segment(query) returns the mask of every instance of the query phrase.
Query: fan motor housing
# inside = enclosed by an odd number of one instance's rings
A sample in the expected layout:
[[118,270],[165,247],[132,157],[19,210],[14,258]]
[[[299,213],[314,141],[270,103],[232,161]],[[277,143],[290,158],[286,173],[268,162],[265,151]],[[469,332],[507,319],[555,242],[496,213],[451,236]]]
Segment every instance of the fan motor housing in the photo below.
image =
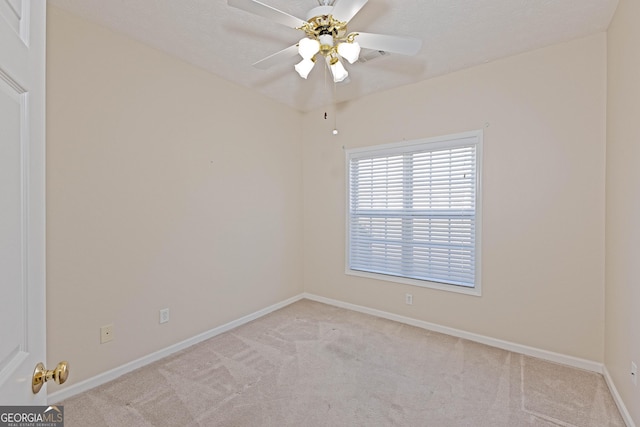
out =
[[325,15],[326,16],[330,15],[332,10],[333,10],[333,6],[319,6],[310,10],[307,14],[306,18],[309,23],[313,18]]
[[315,8],[310,11],[309,15],[313,15],[307,21],[309,25],[300,28],[305,31],[310,38],[318,39],[324,35],[329,35],[336,41],[345,39],[347,35],[347,26],[345,22],[337,21],[330,13],[333,8],[325,6],[321,6]]

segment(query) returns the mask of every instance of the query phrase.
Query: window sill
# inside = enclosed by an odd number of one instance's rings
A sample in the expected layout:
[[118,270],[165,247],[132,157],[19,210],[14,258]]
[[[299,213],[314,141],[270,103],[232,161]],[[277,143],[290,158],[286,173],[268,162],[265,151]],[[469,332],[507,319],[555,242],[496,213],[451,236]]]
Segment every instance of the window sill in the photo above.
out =
[[352,270],[347,268],[345,274],[352,276],[362,277],[377,280],[404,284],[426,288],[462,294],[480,297],[482,295],[480,284],[477,284],[474,288],[469,287],[447,284],[436,282],[420,280],[396,276]]

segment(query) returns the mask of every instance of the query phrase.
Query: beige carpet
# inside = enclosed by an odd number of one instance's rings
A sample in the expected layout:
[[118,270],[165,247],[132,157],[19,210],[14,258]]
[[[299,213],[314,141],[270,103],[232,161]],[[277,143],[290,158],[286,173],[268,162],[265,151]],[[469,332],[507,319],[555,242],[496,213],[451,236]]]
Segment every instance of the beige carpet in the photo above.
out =
[[66,427],[195,426],[558,426],[625,426],[602,376],[394,322],[306,300],[302,300],[260,319],[213,338],[64,402]]

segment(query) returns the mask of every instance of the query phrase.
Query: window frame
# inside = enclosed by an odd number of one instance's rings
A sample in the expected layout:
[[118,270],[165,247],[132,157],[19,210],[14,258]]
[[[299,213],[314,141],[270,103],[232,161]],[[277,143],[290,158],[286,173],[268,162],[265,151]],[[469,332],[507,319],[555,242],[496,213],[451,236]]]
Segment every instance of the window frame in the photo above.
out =
[[[482,224],[482,175],[483,153],[483,130],[476,130],[466,132],[414,140],[389,143],[372,146],[345,149],[345,178],[346,186],[345,197],[345,274],[349,275],[434,289],[476,296],[482,296],[481,246]],[[400,154],[419,150],[424,147],[431,151],[459,146],[469,146],[474,144],[476,148],[475,205],[475,245],[474,286],[472,287],[384,274],[350,269],[351,213],[350,162],[353,157],[359,157],[363,154],[369,154],[375,156],[390,154]]]

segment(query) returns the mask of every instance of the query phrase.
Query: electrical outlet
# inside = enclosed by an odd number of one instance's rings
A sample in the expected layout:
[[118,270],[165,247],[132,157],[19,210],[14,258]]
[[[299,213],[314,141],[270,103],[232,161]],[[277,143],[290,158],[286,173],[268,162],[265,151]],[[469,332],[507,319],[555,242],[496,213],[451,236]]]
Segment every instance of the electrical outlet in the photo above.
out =
[[169,308],[165,308],[160,310],[160,316],[159,321],[162,325],[162,323],[167,323],[169,320]]
[[413,303],[413,299],[412,294],[408,294],[408,292],[405,296],[405,303],[408,305],[412,305]]
[[109,324],[109,325],[102,326],[100,329],[100,343],[103,344],[112,341],[114,338],[114,328],[113,324]]
[[637,386],[638,376],[638,370],[637,366],[635,362],[631,362],[631,373],[632,381],[635,386]]

